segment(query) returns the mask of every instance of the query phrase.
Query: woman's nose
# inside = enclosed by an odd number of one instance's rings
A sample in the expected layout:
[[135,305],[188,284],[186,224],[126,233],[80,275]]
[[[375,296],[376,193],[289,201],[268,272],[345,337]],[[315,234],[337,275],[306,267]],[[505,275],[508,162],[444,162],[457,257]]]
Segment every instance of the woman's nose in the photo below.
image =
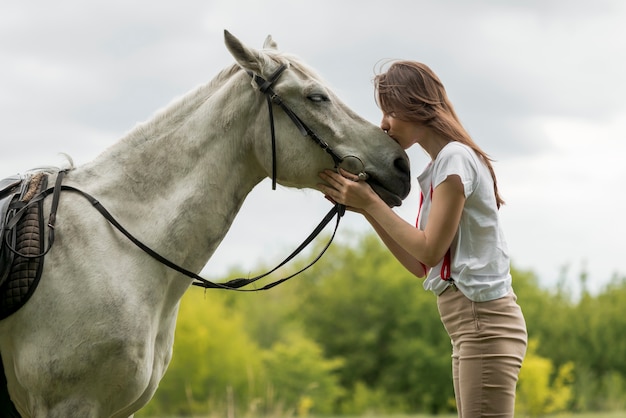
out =
[[386,132],[388,131],[390,126],[389,125],[388,120],[386,115],[383,115],[380,125],[381,129]]

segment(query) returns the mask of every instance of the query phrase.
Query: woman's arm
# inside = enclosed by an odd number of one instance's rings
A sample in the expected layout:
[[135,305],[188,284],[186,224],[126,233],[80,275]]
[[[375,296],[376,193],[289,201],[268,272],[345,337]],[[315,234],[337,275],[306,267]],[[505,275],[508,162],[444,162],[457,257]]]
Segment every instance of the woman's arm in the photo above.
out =
[[429,271],[428,267],[414,257],[395,242],[380,225],[377,221],[366,213],[363,213],[366,218],[388,249],[403,266],[412,274],[419,278],[425,277]]
[[320,189],[333,200],[354,208],[365,215],[381,238],[402,264],[413,273],[421,277],[425,273],[415,266],[415,262],[424,264],[431,267],[437,264],[444,256],[450,246],[458,228],[465,201],[463,186],[459,176],[451,175],[434,189],[430,211],[426,226],[423,231],[416,228],[397,215],[371,188],[367,183],[353,181],[344,177],[340,174],[330,171],[326,171],[319,176],[328,184],[320,185]]
[[437,264],[444,256],[450,246],[458,228],[465,201],[462,183],[458,176],[454,175],[449,177],[434,189],[431,206],[426,225],[423,231],[416,228],[402,219],[380,199],[373,199],[363,208],[398,245],[418,260],[431,267]]

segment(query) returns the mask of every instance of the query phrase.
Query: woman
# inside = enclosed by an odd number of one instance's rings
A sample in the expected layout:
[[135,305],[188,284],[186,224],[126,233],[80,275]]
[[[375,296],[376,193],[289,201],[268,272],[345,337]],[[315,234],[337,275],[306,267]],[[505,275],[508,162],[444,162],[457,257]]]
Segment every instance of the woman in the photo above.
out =
[[376,76],[375,81],[377,101],[383,113],[381,128],[406,150],[417,143],[428,153],[432,160],[418,178],[422,193],[417,228],[402,219],[380,199],[367,183],[358,181],[357,176],[342,170],[338,173],[328,170],[319,174],[323,182],[319,188],[328,198],[364,215],[395,257],[416,277],[425,277],[424,288],[436,293],[442,322],[452,341],[453,377],[458,416],[463,418],[484,417],[514,417],[515,387],[528,342],[525,321],[511,286],[510,264],[505,240],[501,231],[498,210],[503,203],[490,159],[474,142],[461,124],[440,80],[427,65],[411,61],[399,61],[391,64],[387,71]]

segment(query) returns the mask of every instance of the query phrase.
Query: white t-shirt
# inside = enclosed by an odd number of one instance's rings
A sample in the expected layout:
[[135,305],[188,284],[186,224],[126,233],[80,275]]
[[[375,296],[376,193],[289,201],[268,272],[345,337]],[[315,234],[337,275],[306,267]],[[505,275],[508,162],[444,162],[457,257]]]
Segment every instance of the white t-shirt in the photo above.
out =
[[[431,162],[419,176],[418,181],[424,197],[419,220],[419,229],[424,230],[431,205],[431,185],[433,190],[451,175],[458,175],[462,182],[466,199],[460,221],[459,227],[450,247],[451,263],[451,277],[459,290],[472,301],[481,302],[497,299],[504,296],[511,291],[510,261],[506,242],[500,227],[500,221],[495,196],[492,178],[488,168],[471,148],[459,142],[450,142],[440,151],[435,160]],[[424,288],[440,295],[451,283],[440,278],[442,259],[437,266],[432,268],[424,282]]]

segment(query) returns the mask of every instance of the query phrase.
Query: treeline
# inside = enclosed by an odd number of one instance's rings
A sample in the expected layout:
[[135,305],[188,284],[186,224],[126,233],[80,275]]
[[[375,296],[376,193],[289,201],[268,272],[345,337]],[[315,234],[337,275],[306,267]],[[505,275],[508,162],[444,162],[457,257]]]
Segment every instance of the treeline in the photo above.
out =
[[[281,286],[258,293],[241,293],[213,290],[190,289],[182,301],[176,334],[173,360],[155,398],[136,416],[197,415],[219,417],[297,416],[338,414],[355,415],[367,413],[448,413],[455,410],[451,376],[450,342],[439,319],[434,295],[423,290],[422,281],[411,276],[386,250],[374,235],[365,235],[353,245],[334,244],[315,267]],[[514,287],[526,318],[531,342],[518,387],[519,415],[534,416],[561,411],[626,410],[626,278],[615,278],[599,295],[584,293],[575,299],[563,287],[549,290],[541,287],[533,272],[513,270]]]

